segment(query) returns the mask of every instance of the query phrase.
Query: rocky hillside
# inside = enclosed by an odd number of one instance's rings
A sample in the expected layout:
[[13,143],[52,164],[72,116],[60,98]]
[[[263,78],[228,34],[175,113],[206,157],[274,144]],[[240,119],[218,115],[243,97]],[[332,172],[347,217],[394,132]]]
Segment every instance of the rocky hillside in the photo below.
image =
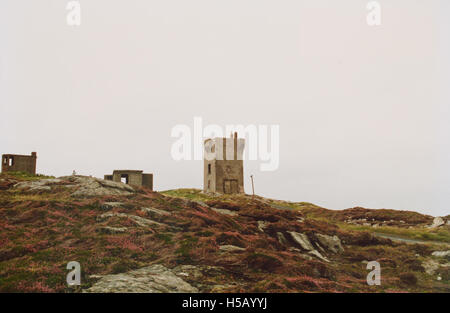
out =
[[[0,292],[399,292],[449,292],[450,236],[448,217],[437,219],[414,212],[357,208],[339,211],[327,210],[308,203],[294,203],[244,195],[230,196],[206,194],[194,189],[174,190],[160,193],[91,177],[75,176],[51,178],[1,174],[0,182]],[[79,261],[82,273],[81,286],[71,287],[66,286],[67,264],[71,261]],[[381,265],[381,286],[368,286],[366,264],[370,261],[378,261]]]

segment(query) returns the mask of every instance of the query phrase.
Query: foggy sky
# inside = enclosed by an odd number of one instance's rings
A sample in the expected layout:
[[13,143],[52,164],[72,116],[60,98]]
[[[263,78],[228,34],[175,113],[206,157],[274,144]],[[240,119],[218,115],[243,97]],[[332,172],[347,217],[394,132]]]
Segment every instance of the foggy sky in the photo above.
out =
[[366,0],[170,0],[146,1],[80,0],[82,19],[79,28],[66,25],[66,0],[1,0],[0,7],[0,153],[38,154],[37,172],[56,176],[69,175],[74,170],[79,174],[102,177],[116,169],[139,169],[154,173],[154,189],[203,188],[203,161],[176,161],[171,158],[171,129],[179,123],[193,127],[194,116],[202,117],[204,124],[280,125],[280,165],[275,172],[260,172],[258,161],[246,161],[244,167],[246,193],[251,193],[250,174],[255,176],[255,192],[262,196],[294,201],[307,201],[332,209],[341,209],[357,206],[413,210],[433,215],[450,215],[450,60],[450,2],[446,0],[382,0],[382,25],[370,28],[366,22]]

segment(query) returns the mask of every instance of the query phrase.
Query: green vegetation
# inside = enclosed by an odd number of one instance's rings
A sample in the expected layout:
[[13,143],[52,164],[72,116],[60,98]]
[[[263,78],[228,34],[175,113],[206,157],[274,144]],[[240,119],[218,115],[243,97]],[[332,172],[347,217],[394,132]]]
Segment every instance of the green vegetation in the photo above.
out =
[[447,228],[431,229],[421,227],[407,228],[393,227],[389,226],[377,227],[376,228],[369,226],[346,224],[348,223],[338,223],[339,227],[343,229],[351,230],[356,231],[366,231],[389,235],[397,236],[401,238],[416,240],[427,241],[433,241],[446,243],[450,243],[450,232]]
[[204,194],[201,190],[197,189],[174,189],[176,190],[172,190],[162,191],[161,194],[172,197],[181,198],[198,201],[205,201],[210,199],[211,197],[206,194]]
[[[93,197],[72,197],[69,188],[54,188],[50,190],[19,190],[12,187],[15,182],[38,178],[20,174],[13,176],[0,176],[4,179],[0,195],[0,292],[79,292],[95,283],[99,276],[121,273],[154,264],[160,264],[171,269],[179,265],[194,265],[187,268],[204,271],[206,276],[190,275],[185,279],[206,291],[207,277],[214,277],[214,286],[221,285],[228,292],[386,292],[399,291],[422,292],[450,292],[449,281],[448,259],[430,255],[433,251],[446,249],[433,243],[450,243],[449,226],[432,229],[425,228],[433,218],[418,213],[401,211],[354,208],[346,210],[328,210],[307,202],[290,202],[263,198],[258,196],[206,194],[197,189],[168,190],[161,193],[141,190],[135,194],[120,196],[115,194]],[[67,262],[77,260],[82,266],[82,287],[68,288],[65,281]],[[383,284],[379,287],[367,286],[365,279],[367,274],[366,263],[376,259],[382,266]],[[293,231],[304,234],[319,252],[331,262],[326,262],[302,248],[289,234]],[[336,254],[317,240],[317,234],[338,236],[345,250]],[[375,236],[375,232],[383,234],[431,242],[426,244],[406,244]],[[375,227],[351,224],[345,221],[363,220],[375,223],[385,220],[394,225]],[[432,276],[426,272],[426,261],[441,265]],[[161,210],[161,214],[148,214],[142,209],[150,207]],[[121,202],[120,206],[109,207],[106,202]],[[223,247],[225,244],[241,248]],[[185,199],[204,203],[189,202]]]
[[172,239],[173,235],[169,233],[158,233],[157,235],[156,233],[156,238],[163,241],[167,244],[171,244],[173,243]]
[[35,181],[43,179],[45,179],[56,178],[53,176],[49,176],[41,174],[32,175],[28,173],[22,172],[8,172],[2,175],[5,176],[10,176],[23,181]]
[[198,238],[187,235],[184,238],[179,244],[179,248],[175,251],[179,254],[179,258],[177,259],[177,263],[188,263],[192,262],[192,250],[195,246],[198,241]]

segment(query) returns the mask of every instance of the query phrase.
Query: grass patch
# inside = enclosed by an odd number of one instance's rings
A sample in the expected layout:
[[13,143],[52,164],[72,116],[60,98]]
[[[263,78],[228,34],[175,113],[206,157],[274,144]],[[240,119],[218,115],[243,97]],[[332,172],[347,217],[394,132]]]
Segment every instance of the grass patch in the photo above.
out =
[[177,190],[172,190],[162,191],[161,194],[172,197],[181,198],[197,201],[206,201],[211,199],[211,196],[204,193],[199,189],[175,189]]
[[171,244],[173,243],[172,238],[173,235],[169,233],[158,233],[157,235],[156,233],[156,238],[158,238],[158,239],[163,241],[167,244]]
[[179,247],[176,251],[179,255],[178,259],[177,257],[177,262],[180,263],[188,263],[192,262],[192,258],[191,251],[195,246],[198,241],[198,237],[186,236],[180,243]]
[[11,176],[14,178],[25,181],[34,181],[43,179],[47,179],[56,178],[53,176],[49,176],[41,174],[32,175],[28,173],[22,172],[8,172],[4,174],[7,176]]
[[368,231],[372,233],[375,232],[384,234],[397,236],[415,240],[432,241],[436,241],[441,242],[450,243],[450,231],[444,228],[440,229],[413,228],[403,228],[388,226],[384,226],[375,228],[370,226],[357,225],[353,225],[345,223],[338,223],[339,227],[342,229],[357,231]]

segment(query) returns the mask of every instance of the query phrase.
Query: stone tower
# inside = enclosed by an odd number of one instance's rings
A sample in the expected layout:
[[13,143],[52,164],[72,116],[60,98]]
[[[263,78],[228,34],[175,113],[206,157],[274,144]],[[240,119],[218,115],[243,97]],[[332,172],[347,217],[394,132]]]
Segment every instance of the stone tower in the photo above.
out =
[[238,139],[236,132],[229,138],[215,138],[204,140],[204,192],[215,192],[227,194],[244,193],[243,164],[243,153],[245,145],[245,139]]

